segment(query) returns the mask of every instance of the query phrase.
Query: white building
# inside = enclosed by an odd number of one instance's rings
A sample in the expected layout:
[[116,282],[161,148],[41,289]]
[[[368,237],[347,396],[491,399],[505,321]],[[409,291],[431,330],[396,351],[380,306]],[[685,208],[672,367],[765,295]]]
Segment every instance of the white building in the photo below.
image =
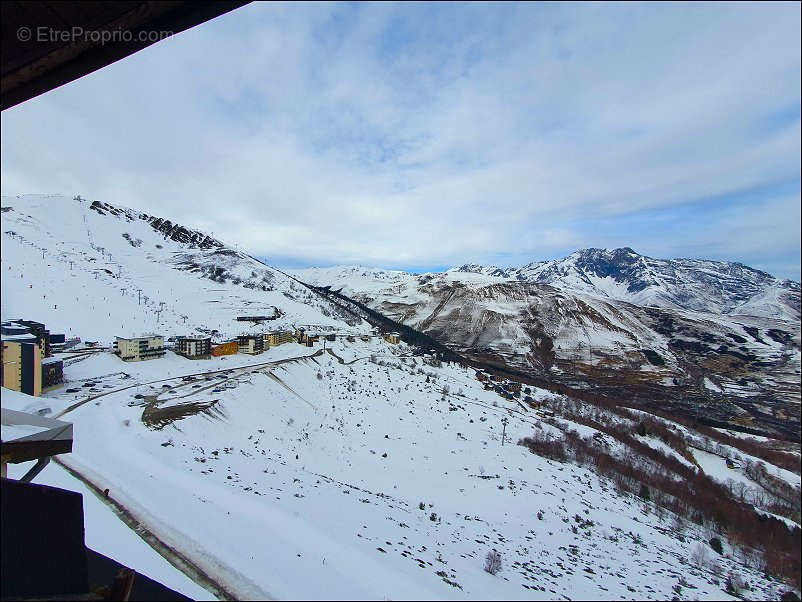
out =
[[116,337],[114,344],[114,353],[118,355],[123,361],[138,361],[161,358],[165,355],[164,338],[163,336],[152,334],[134,338],[130,338]]

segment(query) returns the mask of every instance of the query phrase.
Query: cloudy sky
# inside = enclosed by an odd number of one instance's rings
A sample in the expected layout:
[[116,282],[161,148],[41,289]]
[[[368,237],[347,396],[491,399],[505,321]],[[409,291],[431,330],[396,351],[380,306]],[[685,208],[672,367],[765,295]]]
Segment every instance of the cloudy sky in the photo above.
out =
[[316,4],[253,4],[155,45],[109,67],[2,113],[2,193],[75,193],[136,208],[205,230],[279,266],[359,264],[421,270],[474,262],[511,266],[562,256],[578,248],[628,246],[653,257],[699,257],[740,261],[790,279],[800,280],[800,4],[388,4]]

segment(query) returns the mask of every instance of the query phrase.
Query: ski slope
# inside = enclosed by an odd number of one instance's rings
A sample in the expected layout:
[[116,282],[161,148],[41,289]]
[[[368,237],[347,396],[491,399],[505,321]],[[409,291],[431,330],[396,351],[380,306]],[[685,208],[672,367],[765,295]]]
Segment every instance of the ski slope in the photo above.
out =
[[[63,461],[95,482],[170,545],[177,547],[239,598],[425,599],[608,599],[612,598],[665,599],[682,576],[700,599],[727,599],[712,571],[696,569],[688,560],[693,546],[708,534],[679,533],[673,524],[587,469],[541,458],[514,443],[537,428],[559,432],[539,415],[480,387],[472,372],[454,365],[432,366],[408,355],[410,349],[378,341],[350,343],[342,339],[324,353],[308,358],[309,349],[295,344],[281,346],[283,362],[264,354],[262,363],[229,364],[218,391],[191,388],[206,378],[186,381],[178,375],[197,374],[203,363],[173,356],[171,381],[155,370],[158,361],[140,363],[153,373],[131,376],[140,384],[83,404],[60,418],[74,422],[75,447]],[[185,416],[158,429],[143,424],[143,402],[134,394],[159,394],[159,407],[216,401],[212,409]],[[66,369],[69,378],[78,380],[93,372],[107,375],[114,357],[103,353]],[[755,598],[771,597],[774,586],[731,558],[716,559],[725,572],[734,566],[756,584]],[[483,571],[485,554],[493,548],[502,554],[503,570],[494,576]],[[73,396],[53,391],[43,401],[64,409]],[[119,375],[92,379],[100,388],[108,380],[116,391]],[[222,361],[207,368],[219,379]],[[509,418],[503,446],[501,417]],[[174,367],[183,360],[187,370]]]
[[[219,246],[204,248],[193,242],[178,242],[153,227],[149,217],[127,208],[91,209],[92,202],[58,195],[29,195],[2,198],[2,319],[27,318],[45,323],[51,331],[109,344],[115,336],[138,336],[145,332],[177,334],[216,333],[222,339],[249,332],[304,326],[345,329],[361,332],[369,330],[366,324],[346,324],[333,306],[287,276],[250,257],[215,241]],[[260,326],[235,321],[237,316],[275,316],[280,316]]]

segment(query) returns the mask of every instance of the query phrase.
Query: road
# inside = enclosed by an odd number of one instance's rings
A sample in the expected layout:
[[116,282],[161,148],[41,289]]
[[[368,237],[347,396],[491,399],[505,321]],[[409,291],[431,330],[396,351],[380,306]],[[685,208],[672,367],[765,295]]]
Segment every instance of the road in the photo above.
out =
[[130,385],[101,393],[86,398],[69,406],[54,416],[57,419],[78,408],[89,402],[105,396],[127,390],[139,386],[171,381],[189,376],[193,377],[200,376],[207,376],[223,374],[229,374],[235,371],[241,371],[279,365],[283,363],[316,357],[322,355],[324,351],[322,348],[311,354],[256,364],[252,364],[228,368],[224,368],[178,376],[173,376],[166,378],[143,382],[138,381]]
[[[251,596],[255,586],[249,583],[240,583],[242,577],[218,558],[213,571],[203,568],[203,564],[208,564],[202,556],[194,558],[191,549],[180,550],[166,542],[159,534],[159,526],[148,522],[147,516],[140,516],[126,504],[124,492],[107,496],[103,493],[107,486],[96,476],[90,478],[79,465],[70,458],[53,457],[54,462],[85,484],[94,495],[109,507],[121,520],[173,566],[202,587],[220,599],[233,600]],[[190,387],[199,384],[197,380],[181,382],[158,393],[156,397],[187,387],[191,389],[188,393],[171,399],[178,399],[219,386],[244,374],[248,374],[296,361],[316,358],[327,352],[341,364],[348,365],[361,360],[367,360],[368,356],[346,361],[330,349],[318,349],[314,353],[260,363],[206,371],[137,383],[91,396],[68,407],[55,416],[59,418],[94,400],[139,386],[179,380],[187,376],[202,377],[225,375],[226,379],[217,379],[206,387],[195,389]],[[479,405],[494,413],[517,415],[521,420],[533,424],[538,420],[530,411],[494,407],[452,394],[446,395],[458,402]],[[261,599],[270,599],[265,592],[260,592]],[[267,373],[286,387],[274,374]],[[239,591],[238,583],[249,592]],[[146,404],[155,407],[158,401]]]

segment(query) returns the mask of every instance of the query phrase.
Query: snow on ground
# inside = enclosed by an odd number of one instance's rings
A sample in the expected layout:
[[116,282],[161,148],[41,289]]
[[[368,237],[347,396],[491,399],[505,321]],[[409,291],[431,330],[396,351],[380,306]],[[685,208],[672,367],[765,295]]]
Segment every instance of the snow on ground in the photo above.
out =
[[[589,469],[543,459],[514,443],[538,429],[558,433],[558,427],[539,422],[542,416],[483,389],[470,371],[452,365],[436,366],[412,357],[409,347],[359,339],[310,348],[288,343],[258,356],[237,355],[192,362],[173,354],[148,362],[126,363],[105,351],[83,357],[65,353],[65,385],[32,401],[3,391],[2,406],[47,414],[74,423],[74,450],[62,460],[126,508],[130,514],[240,598],[324,598],[665,599],[682,577],[700,599],[726,599],[720,580],[708,567],[701,570],[688,564],[695,537],[681,534],[634,497],[623,495]],[[2,317],[44,321],[51,330],[109,344],[115,335],[129,336],[155,330],[166,335],[218,331],[220,337],[302,325],[356,335],[370,332],[367,324],[352,324],[336,308],[284,274],[227,247],[200,248],[165,237],[133,210],[96,212],[85,202],[63,197],[3,197],[2,230]],[[431,302],[419,289],[462,282],[475,287],[498,285],[498,277],[450,272],[445,275],[372,274],[376,288],[401,303]],[[724,557],[720,568],[745,573],[756,588],[749,596],[773,599],[775,593],[761,575]],[[131,543],[131,565],[139,562],[163,581],[158,562]],[[493,548],[501,553],[504,569],[494,577],[483,570],[485,555]],[[239,314],[275,315],[280,317],[260,327],[234,321]],[[506,345],[517,346],[520,327],[507,325],[497,332]],[[606,317],[614,329],[628,328],[624,317],[611,310]],[[121,553],[93,535],[101,553]],[[568,423],[559,426],[592,435],[593,429]],[[498,303],[487,317],[509,312],[509,305]],[[579,340],[585,322],[577,322],[569,335]],[[603,315],[606,302],[585,300]],[[538,389],[536,400],[550,395]]]
[[[631,497],[619,497],[610,483],[584,468],[552,462],[514,444],[536,428],[538,417],[482,388],[469,371],[452,365],[435,367],[410,357],[407,346],[358,341],[329,344],[333,352],[267,366],[261,365],[268,354],[251,358],[210,388],[191,389],[206,379],[182,380],[188,372],[169,359],[127,365],[142,382],[139,391],[168,384],[155,408],[134,397],[135,388],[112,393],[78,407],[61,418],[75,423],[75,447],[65,462],[91,477],[151,529],[244,597],[364,599],[389,598],[597,599],[624,598],[664,599],[682,575],[702,600],[726,597],[712,574],[687,564],[694,539],[683,539]],[[144,426],[145,413],[178,407],[183,403],[211,404],[160,426]],[[69,379],[90,377],[90,373],[112,373],[110,358],[96,357],[65,368]],[[483,571],[485,554],[493,548],[501,552],[504,569],[494,577]],[[286,345],[276,349],[303,356],[323,349]],[[764,598],[762,577],[749,574]],[[501,440],[503,416],[508,416],[505,446]],[[733,565],[730,559],[719,560],[725,569]],[[229,368],[243,356],[231,356]],[[193,367],[206,363],[183,361]]]
[[727,467],[725,459],[717,455],[698,449],[691,448],[694,457],[705,474],[722,483],[726,483],[731,480],[737,483],[743,483],[749,487],[755,489],[760,489],[759,486],[737,469],[731,469]]
[[727,435],[733,437],[749,440],[754,440],[757,442],[761,442],[774,441],[776,440],[768,437],[750,434],[737,431],[729,429],[721,428],[714,428],[714,430],[718,431]]
[[[126,566],[135,568],[136,571],[166,586],[195,600],[212,600],[216,599],[208,592],[196,584],[157,553],[117,517],[108,506],[98,499],[84,483],[72,476],[60,466],[51,462],[34,479],[34,483],[56,487],[80,493],[83,497],[85,538],[86,546]],[[10,478],[20,478],[35,463],[34,461],[18,464],[10,464],[8,470]]]
[[[136,336],[153,331],[169,335],[218,331],[221,339],[244,333],[306,325],[365,333],[367,324],[348,326],[336,313],[336,308],[287,276],[227,246],[202,249],[193,244],[177,242],[157,231],[135,211],[119,207],[120,215],[92,210],[89,202],[58,195],[29,195],[3,198],[2,225],[2,319],[29,318],[45,323],[51,332],[61,332],[110,345],[115,336]],[[275,315],[278,308],[280,317],[259,326],[234,320],[241,315]]]
[[[746,453],[741,450],[725,444],[716,444],[717,454],[705,452],[709,470],[702,467],[705,472],[724,483],[729,479],[747,483],[751,488],[757,491],[763,491],[761,487],[742,474],[742,469],[737,467],[732,469],[726,468],[726,462],[723,456],[727,456],[739,463],[747,461],[764,464],[768,473],[786,481],[791,485],[795,487],[802,485],[802,479],[800,475],[767,462],[758,457]],[[652,415],[645,411],[629,408],[631,412],[659,422],[681,434],[690,445],[701,447],[706,447],[703,443],[707,438],[684,426],[661,417]],[[758,441],[774,441],[768,438],[749,435],[726,429],[714,429],[730,435],[748,439],[754,439]],[[690,447],[691,451],[695,454],[700,450],[695,447]],[[735,473],[741,475],[740,479],[733,478]]]

